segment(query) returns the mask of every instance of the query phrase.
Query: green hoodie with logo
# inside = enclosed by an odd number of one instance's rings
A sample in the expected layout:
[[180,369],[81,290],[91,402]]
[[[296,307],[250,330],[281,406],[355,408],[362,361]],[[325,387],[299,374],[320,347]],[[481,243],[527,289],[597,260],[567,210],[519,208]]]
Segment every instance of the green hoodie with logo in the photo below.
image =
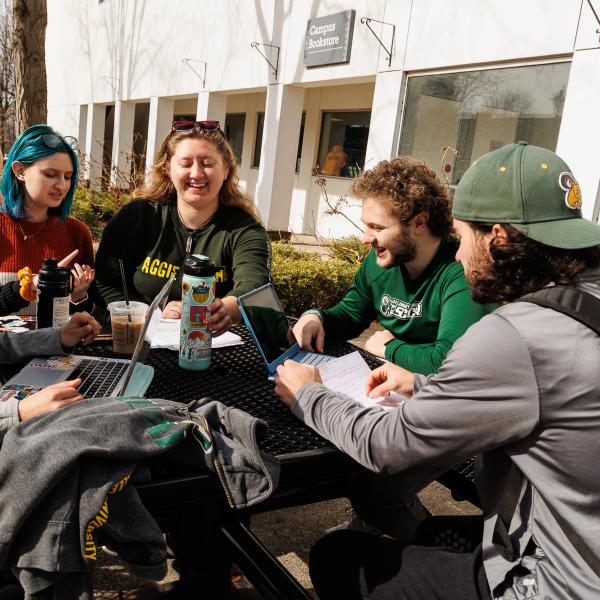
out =
[[151,203],[144,200],[137,200],[125,205],[113,217],[104,230],[95,261],[96,279],[99,292],[106,303],[124,299],[118,258],[123,258],[127,286],[130,298],[150,303],[170,276],[176,272],[176,279],[171,289],[170,299],[180,300],[182,268],[188,242],[192,253],[208,256],[216,264],[223,267],[222,273],[217,276],[216,296],[221,297],[228,295],[237,296],[270,282],[271,250],[270,244],[265,228],[241,208],[220,206],[210,222],[198,230],[188,230],[180,221],[174,203]]
[[425,375],[437,372],[454,342],[473,324],[496,307],[477,304],[472,300],[470,290],[464,276],[462,265],[453,259],[459,245],[454,241],[442,241],[438,250],[427,267],[416,280],[411,280],[403,266],[384,268],[377,266],[375,252],[371,252],[361,265],[346,296],[333,308],[320,310],[326,335],[338,339],[348,339],[358,336],[375,319],[397,338],[387,343],[385,350],[386,359],[411,371]]

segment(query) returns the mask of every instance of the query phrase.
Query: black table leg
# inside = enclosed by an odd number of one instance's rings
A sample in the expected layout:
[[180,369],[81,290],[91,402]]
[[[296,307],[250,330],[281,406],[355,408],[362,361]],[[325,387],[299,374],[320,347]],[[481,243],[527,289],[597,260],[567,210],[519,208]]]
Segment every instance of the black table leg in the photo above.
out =
[[265,600],[310,600],[311,597],[284,566],[277,560],[246,526],[233,517],[224,521],[220,528],[222,534],[230,545],[235,563],[239,566],[243,573]]

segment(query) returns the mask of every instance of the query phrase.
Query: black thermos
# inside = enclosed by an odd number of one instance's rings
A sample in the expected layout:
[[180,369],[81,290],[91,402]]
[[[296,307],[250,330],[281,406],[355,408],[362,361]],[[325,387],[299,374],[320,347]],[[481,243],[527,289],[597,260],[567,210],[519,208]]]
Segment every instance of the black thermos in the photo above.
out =
[[61,327],[69,318],[69,294],[72,289],[72,274],[68,268],[58,266],[56,258],[46,258],[43,263],[38,275],[38,285],[39,293],[37,307],[37,328],[52,327]]

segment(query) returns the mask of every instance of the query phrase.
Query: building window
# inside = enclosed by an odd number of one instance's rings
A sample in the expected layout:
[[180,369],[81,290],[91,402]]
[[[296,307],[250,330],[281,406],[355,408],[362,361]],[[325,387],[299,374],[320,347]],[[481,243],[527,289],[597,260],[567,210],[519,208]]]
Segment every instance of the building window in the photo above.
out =
[[364,167],[371,111],[357,111],[355,112],[324,112],[322,117],[321,134],[318,158],[318,164],[321,173],[329,176],[356,177]]
[[257,123],[255,141],[254,153],[252,167],[258,168],[260,164],[261,151],[265,113],[257,113]]
[[225,136],[228,140],[234,153],[238,165],[241,165],[243,145],[245,121],[245,113],[227,113],[225,121]]
[[[257,126],[255,142],[254,155],[252,166],[255,168],[259,167],[260,163],[262,140],[264,124],[264,113],[257,113]],[[300,166],[302,145],[303,141],[305,122],[305,112],[302,113],[298,145],[297,150],[295,171],[299,173]]]
[[[570,66],[567,62],[551,64],[495,69],[458,73],[409,77],[399,151],[400,155],[408,155],[425,161],[451,184],[456,185],[471,163],[484,154],[507,144],[522,140],[555,151],[558,136]],[[442,165],[443,149],[447,145],[458,152],[448,152]]]

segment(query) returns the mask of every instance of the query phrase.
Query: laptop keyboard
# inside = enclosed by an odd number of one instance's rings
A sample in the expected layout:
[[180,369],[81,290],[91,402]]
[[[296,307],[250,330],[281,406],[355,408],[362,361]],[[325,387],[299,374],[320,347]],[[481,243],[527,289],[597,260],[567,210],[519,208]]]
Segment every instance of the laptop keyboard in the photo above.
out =
[[309,353],[300,361],[304,364],[308,364],[314,366],[315,366],[323,362],[326,362],[336,357],[333,357],[328,355],[322,354],[313,353]]
[[82,382],[77,390],[86,398],[93,397],[100,397],[109,396],[121,379],[128,367],[129,362],[106,360],[83,358],[71,374],[70,379],[82,378]]

